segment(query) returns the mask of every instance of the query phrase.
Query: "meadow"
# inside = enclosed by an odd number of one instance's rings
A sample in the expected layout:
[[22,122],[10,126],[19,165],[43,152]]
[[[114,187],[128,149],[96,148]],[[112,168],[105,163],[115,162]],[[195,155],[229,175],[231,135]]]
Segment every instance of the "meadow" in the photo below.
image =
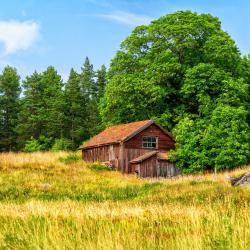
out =
[[219,173],[216,177],[212,174],[185,176],[172,179],[140,179],[132,175],[123,175],[116,171],[110,171],[97,164],[88,165],[80,160],[78,156],[63,152],[47,152],[43,153],[6,153],[0,154],[0,249],[126,249],[250,249],[250,190],[248,186],[232,187],[225,177],[230,175],[235,176],[250,170],[250,166],[230,172]]

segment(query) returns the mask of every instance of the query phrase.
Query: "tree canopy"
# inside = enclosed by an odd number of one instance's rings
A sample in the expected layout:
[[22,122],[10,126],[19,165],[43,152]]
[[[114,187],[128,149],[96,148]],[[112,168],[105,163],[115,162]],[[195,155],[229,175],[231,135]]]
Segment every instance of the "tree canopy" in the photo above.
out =
[[132,32],[121,44],[121,48],[112,60],[108,74],[108,82],[105,94],[101,101],[100,110],[104,124],[110,124],[152,118],[174,132],[177,141],[176,150],[172,157],[176,162],[178,166],[189,171],[194,171],[210,169],[215,166],[221,169],[246,164],[249,159],[249,80],[249,72],[250,66],[248,58],[243,58],[235,43],[227,33],[222,30],[219,19],[208,14],[199,14],[188,11],[179,11],[160,18],[152,22],[147,26],[143,25],[135,28]]

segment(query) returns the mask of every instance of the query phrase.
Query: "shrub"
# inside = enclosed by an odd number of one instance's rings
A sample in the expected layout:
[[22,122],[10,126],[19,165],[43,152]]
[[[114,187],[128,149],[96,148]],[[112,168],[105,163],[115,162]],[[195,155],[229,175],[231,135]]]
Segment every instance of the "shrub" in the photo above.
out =
[[39,140],[37,140],[33,138],[27,142],[24,148],[24,151],[27,152],[34,152],[39,151],[41,150],[41,146],[38,141]]
[[34,139],[32,136],[31,140],[27,141],[26,145],[25,143],[24,151],[27,152],[45,151],[51,149],[52,142],[52,138],[48,138],[42,135],[38,139]]
[[73,145],[71,141],[67,139],[62,138],[60,139],[56,139],[52,147],[52,150],[55,151],[66,150],[64,151],[71,150],[73,149]]
[[78,161],[81,160],[81,157],[75,153],[72,153],[65,157],[60,157],[59,160],[64,163],[66,164],[70,164]]
[[109,166],[99,163],[91,163],[93,164],[89,164],[88,167],[89,168],[92,170],[97,171],[109,171],[113,170],[113,168]]

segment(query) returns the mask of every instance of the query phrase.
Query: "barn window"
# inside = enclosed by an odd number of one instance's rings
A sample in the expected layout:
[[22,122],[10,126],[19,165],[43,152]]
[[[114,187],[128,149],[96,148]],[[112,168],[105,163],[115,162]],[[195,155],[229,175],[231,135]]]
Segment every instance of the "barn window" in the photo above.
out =
[[157,137],[153,137],[148,136],[144,137],[143,138],[142,144],[143,148],[157,148]]

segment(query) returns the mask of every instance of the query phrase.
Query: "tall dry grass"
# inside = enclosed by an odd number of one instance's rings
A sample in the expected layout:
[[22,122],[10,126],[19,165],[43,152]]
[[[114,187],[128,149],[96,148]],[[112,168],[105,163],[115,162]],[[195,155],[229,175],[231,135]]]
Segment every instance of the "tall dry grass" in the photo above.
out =
[[19,154],[8,153],[0,155],[0,249],[164,249],[250,249],[250,189],[246,187],[231,187],[226,179],[227,175],[237,175],[250,170],[250,167],[216,175],[210,174],[195,176],[188,176],[171,179],[148,179],[144,180],[138,179],[134,176],[126,176],[114,171],[97,171],[80,161],[73,162],[66,164],[64,160],[69,153],[48,153]]

